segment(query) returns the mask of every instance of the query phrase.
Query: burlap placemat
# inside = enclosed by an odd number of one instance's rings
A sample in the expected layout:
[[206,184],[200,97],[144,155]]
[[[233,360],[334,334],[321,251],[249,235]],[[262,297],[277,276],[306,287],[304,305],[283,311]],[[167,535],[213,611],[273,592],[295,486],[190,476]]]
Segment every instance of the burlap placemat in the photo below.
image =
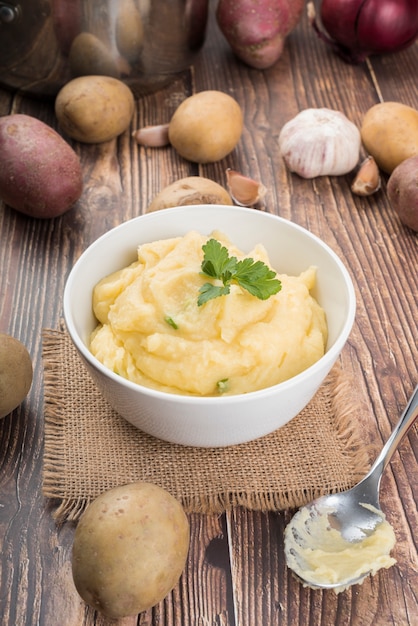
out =
[[54,514],[57,521],[76,520],[89,502],[100,493],[117,485],[142,480],[160,485],[180,500],[188,512],[220,513],[234,506],[243,506],[253,510],[272,511],[297,507],[324,493],[338,491],[352,486],[369,468],[369,458],[362,442],[352,397],[353,389],[338,368],[334,368],[309,406],[284,427],[269,435],[250,443],[222,448],[195,448],[166,443],[139,431],[113,411],[97,390],[66,333],[62,331],[45,330],[43,334],[43,351],[45,394],[45,435],[43,481],[43,492],[46,497],[59,500]]

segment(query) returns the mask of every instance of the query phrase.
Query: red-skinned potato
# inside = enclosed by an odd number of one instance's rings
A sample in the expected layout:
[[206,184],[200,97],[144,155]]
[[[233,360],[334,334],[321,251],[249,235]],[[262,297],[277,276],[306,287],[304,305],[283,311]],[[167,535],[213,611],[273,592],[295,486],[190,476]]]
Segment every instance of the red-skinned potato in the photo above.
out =
[[237,57],[250,66],[259,69],[265,69],[271,66],[278,60],[282,53],[286,37],[299,22],[305,2],[301,0],[219,0],[216,11],[216,18],[219,27]]
[[38,218],[51,218],[59,216],[71,208],[81,195],[83,184],[81,167],[79,158],[71,147],[55,130],[36,118],[21,113],[0,117],[0,197],[7,205],[24,214]]
[[80,33],[82,26],[82,0],[51,0],[51,13],[53,28],[57,42],[63,54],[68,55],[73,39]]
[[401,222],[418,233],[418,155],[409,158],[401,162],[393,171],[388,181],[387,188],[387,192],[388,198],[393,208],[400,218]]

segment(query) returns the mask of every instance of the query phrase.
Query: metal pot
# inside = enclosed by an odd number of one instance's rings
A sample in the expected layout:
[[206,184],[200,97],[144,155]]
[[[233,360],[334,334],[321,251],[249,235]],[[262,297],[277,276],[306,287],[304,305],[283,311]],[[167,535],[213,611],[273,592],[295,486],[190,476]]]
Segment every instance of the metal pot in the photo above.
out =
[[209,0],[0,0],[0,84],[4,87],[35,95],[55,96],[61,87],[72,78],[82,75],[108,75],[118,78],[127,84],[137,96],[157,90],[180,76],[193,62],[205,39]]

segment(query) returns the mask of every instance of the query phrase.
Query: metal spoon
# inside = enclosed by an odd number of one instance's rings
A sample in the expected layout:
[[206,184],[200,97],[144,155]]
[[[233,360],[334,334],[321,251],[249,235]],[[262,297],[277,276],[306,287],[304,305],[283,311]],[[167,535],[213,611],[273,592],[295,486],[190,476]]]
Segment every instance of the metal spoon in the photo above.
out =
[[[305,578],[306,561],[302,551],[320,549],[327,550],[331,529],[336,529],[341,536],[341,549],[349,543],[357,543],[372,535],[385,518],[379,504],[379,490],[382,474],[398,446],[418,415],[418,385],[417,385],[398,423],[366,476],[354,487],[344,492],[323,496],[304,506],[295,514],[285,530],[285,554],[288,567],[294,571],[299,579],[313,588],[332,589],[349,586],[360,582],[372,571],[368,571],[351,579],[329,583],[316,583]],[[328,517],[324,526],[324,516]]]

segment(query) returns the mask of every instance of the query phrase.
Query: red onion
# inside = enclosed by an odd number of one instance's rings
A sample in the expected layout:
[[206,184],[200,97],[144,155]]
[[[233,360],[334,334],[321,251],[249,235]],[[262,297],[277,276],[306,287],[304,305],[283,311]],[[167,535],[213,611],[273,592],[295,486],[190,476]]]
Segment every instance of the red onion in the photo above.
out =
[[317,24],[313,2],[308,3],[308,10],[311,22],[319,36],[333,47],[345,60],[355,63],[363,62],[369,55],[399,51],[406,48],[414,42],[418,35],[418,0],[323,0],[320,9],[321,22],[328,33],[323,32]]

